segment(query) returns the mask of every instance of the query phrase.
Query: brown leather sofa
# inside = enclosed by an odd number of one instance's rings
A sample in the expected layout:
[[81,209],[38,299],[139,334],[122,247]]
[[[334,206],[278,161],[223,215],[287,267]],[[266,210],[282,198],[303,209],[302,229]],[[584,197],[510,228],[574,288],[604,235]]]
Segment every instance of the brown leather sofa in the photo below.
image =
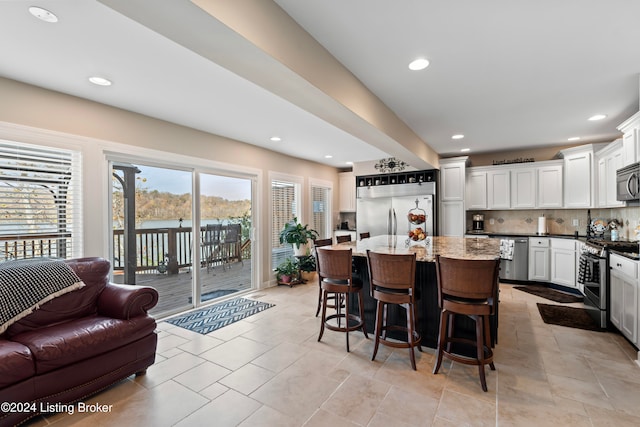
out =
[[57,404],[66,404],[80,400],[134,374],[142,374],[154,362],[157,342],[156,321],[146,313],[158,302],[158,292],[150,287],[109,284],[110,263],[103,258],[84,258],[66,261],[87,286],[58,297],[44,304],[37,310],[13,324],[0,337],[0,403],[6,402],[0,408],[0,427],[18,424]]

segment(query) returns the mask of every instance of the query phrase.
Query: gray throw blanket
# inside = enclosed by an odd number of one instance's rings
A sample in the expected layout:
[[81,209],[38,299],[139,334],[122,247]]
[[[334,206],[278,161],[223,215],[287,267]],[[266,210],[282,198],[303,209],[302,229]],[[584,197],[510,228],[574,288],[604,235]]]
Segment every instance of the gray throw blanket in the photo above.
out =
[[85,286],[81,280],[67,264],[61,261],[44,258],[36,258],[27,260],[9,261],[0,264],[0,335],[12,324],[30,314],[42,304],[64,294]]

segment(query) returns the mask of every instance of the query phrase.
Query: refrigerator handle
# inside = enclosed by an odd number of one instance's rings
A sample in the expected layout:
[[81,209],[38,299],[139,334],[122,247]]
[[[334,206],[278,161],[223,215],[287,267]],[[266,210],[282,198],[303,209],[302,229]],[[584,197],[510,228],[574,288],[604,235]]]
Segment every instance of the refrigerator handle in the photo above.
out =
[[392,208],[393,214],[393,235],[397,235],[397,221],[395,209]]
[[392,223],[391,210],[393,209],[389,208],[388,212],[387,225],[387,234],[390,234],[391,232],[391,221]]

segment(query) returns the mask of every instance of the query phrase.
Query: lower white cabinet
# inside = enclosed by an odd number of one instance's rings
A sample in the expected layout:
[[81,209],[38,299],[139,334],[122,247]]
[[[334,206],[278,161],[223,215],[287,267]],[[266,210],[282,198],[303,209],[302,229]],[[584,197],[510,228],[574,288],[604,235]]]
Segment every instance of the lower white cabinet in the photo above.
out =
[[573,288],[577,288],[576,279],[576,257],[575,240],[567,239],[550,238],[550,245],[551,248],[550,253],[551,262],[550,269],[550,281],[554,283]]
[[638,276],[639,262],[614,254],[610,254],[610,319],[613,325],[617,327],[625,337],[631,341],[634,345],[638,345],[638,331],[640,320],[638,310],[638,287],[640,286],[638,282]]
[[549,238],[529,238],[529,270],[528,279],[534,281],[549,281],[550,277],[549,246]]

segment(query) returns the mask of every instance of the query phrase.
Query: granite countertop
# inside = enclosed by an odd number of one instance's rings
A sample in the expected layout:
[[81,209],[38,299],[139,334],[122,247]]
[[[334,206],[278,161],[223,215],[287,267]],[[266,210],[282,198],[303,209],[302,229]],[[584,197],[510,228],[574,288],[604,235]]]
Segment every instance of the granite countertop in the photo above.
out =
[[[477,236],[500,237],[522,237],[559,238],[576,239],[576,236],[575,234],[546,234],[542,235],[535,233],[508,233],[486,232],[479,233],[477,232],[468,231],[466,234],[468,236]],[[587,236],[585,235],[579,235],[577,238],[579,240],[586,240]]]
[[355,241],[332,245],[333,249],[352,248],[354,256],[366,256],[367,250],[383,253],[397,254],[416,253],[417,261],[422,262],[435,262],[435,255],[439,255],[454,258],[487,260],[498,258],[500,242],[496,239],[483,239],[456,237],[446,237],[440,236],[430,237],[430,243],[420,243],[412,242],[408,245],[408,238],[404,235],[391,236],[387,235],[382,235]]

